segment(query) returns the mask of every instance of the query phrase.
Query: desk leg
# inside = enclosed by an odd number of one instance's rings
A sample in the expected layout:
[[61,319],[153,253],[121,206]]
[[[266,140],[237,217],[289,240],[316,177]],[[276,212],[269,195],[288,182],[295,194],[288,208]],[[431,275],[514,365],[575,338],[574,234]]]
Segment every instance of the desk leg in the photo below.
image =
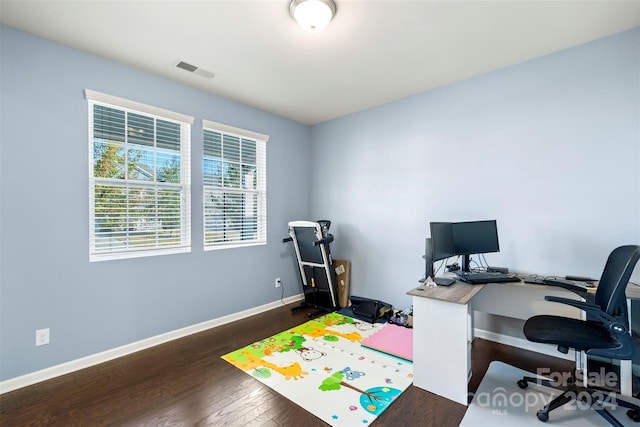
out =
[[632,387],[632,362],[629,360],[623,360],[620,365],[621,385],[621,394],[627,396],[633,396]]
[[414,385],[464,405],[467,405],[468,395],[468,379],[471,368],[469,353],[469,326],[470,306],[431,299],[415,297],[413,301],[413,329]]
[[[620,380],[621,394],[627,396],[632,396],[633,394],[632,386],[633,382],[632,360],[620,360],[620,374],[621,378]],[[627,307],[629,323],[628,327],[630,332],[632,329],[632,306],[631,299],[627,298]]]

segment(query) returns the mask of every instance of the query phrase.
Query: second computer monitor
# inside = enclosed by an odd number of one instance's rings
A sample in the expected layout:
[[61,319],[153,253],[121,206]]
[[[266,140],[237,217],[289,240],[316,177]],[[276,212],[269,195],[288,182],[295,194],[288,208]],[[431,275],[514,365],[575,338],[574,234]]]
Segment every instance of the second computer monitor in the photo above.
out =
[[434,262],[451,257],[455,255],[452,227],[452,223],[446,222],[431,222],[430,225],[432,252],[432,259]]

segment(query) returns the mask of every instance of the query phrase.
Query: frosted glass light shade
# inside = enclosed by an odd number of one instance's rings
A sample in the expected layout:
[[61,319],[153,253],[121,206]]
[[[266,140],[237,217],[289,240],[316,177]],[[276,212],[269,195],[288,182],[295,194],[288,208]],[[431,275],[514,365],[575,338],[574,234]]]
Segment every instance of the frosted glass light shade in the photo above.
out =
[[293,17],[304,30],[311,32],[318,32],[324,29],[335,15],[336,10],[336,6],[333,0],[292,0],[290,4],[290,12]]

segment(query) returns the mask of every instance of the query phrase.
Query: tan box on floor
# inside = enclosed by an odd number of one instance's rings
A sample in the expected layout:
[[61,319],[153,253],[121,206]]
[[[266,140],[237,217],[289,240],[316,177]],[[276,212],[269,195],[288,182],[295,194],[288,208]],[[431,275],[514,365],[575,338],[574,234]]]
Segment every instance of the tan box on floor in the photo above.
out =
[[340,308],[348,307],[350,304],[349,298],[350,280],[350,261],[346,260],[333,260],[336,273],[337,280],[338,298]]

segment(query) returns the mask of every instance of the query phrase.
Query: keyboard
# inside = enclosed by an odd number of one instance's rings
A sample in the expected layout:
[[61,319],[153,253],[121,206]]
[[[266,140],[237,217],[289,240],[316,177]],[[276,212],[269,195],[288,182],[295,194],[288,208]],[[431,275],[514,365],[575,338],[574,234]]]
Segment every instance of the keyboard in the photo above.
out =
[[520,282],[521,280],[519,277],[495,272],[456,272],[456,273],[461,281],[471,284],[503,283],[504,282]]

